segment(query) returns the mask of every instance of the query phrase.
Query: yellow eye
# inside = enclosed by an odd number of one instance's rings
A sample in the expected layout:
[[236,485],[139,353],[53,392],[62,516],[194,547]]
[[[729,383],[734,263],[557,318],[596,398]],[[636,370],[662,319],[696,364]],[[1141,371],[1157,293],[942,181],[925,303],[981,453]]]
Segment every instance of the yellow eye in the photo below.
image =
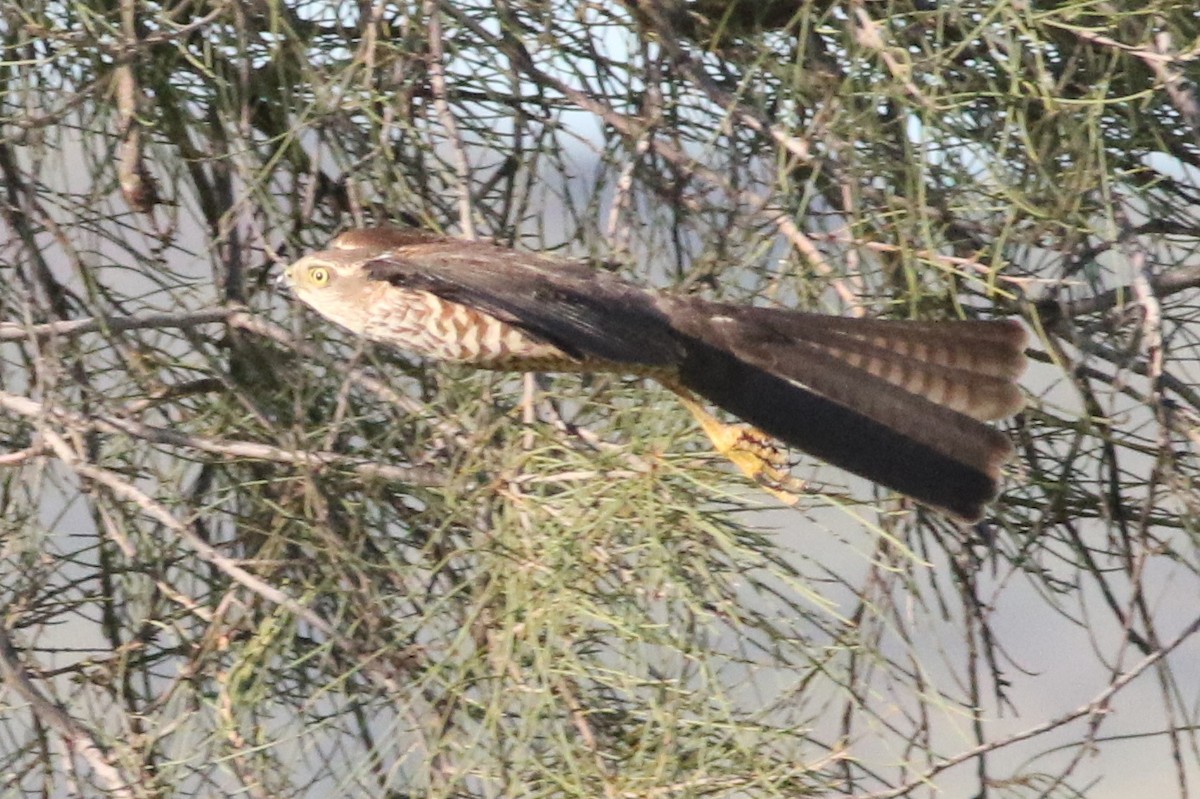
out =
[[330,273],[326,267],[318,266],[308,268],[308,278],[310,283],[318,287],[326,285],[329,281]]

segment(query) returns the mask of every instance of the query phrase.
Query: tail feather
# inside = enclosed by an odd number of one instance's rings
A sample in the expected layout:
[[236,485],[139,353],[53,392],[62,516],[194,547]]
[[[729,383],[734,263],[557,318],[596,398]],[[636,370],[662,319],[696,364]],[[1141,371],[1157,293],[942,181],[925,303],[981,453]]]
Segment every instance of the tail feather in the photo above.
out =
[[741,357],[779,375],[821,391],[822,378],[849,365],[909,392],[985,422],[1010,416],[1023,407],[1023,399],[1013,380],[1025,369],[1024,343],[1027,336],[1019,324],[1007,321],[914,322],[827,317],[774,309],[722,307],[719,313],[706,316],[710,333]]
[[747,332],[815,343],[841,350],[873,349],[975,374],[1011,379],[1018,377],[1025,369],[1024,348],[1027,336],[1023,327],[1013,320],[965,321],[920,321],[838,317],[780,309],[720,304],[709,306],[709,316],[729,315],[747,324]]
[[1005,418],[1020,410],[1024,403],[1022,395],[1011,379],[950,367],[863,346],[855,350],[826,347],[823,352],[833,358],[860,369],[893,385],[981,421],[987,421]]
[[[685,343],[679,379],[684,386],[772,435],[823,460],[966,519],[977,519],[996,493],[1000,467],[1012,454],[1008,438],[979,420],[1008,416],[1019,408],[1019,395],[1012,381],[1023,364],[1023,330],[1007,323],[947,323],[952,334],[936,325],[913,323],[924,330],[913,336],[905,323],[837,319],[825,327],[812,326],[822,318],[771,310],[765,315],[728,313],[725,306],[710,306],[703,314],[687,313],[673,317]],[[935,355],[923,360],[912,355],[918,346]],[[990,350],[1001,365],[989,363]],[[863,321],[861,334],[853,328]]]

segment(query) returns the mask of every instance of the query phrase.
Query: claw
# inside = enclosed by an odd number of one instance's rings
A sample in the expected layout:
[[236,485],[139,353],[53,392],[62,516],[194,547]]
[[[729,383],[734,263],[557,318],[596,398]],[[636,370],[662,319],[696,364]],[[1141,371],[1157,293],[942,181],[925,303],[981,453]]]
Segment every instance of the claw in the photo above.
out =
[[687,391],[671,386],[684,405],[698,421],[718,452],[727,458],[744,474],[786,505],[795,505],[805,489],[805,483],[792,477],[789,472],[789,466],[785,453],[771,437],[752,426],[724,424],[711,414]]

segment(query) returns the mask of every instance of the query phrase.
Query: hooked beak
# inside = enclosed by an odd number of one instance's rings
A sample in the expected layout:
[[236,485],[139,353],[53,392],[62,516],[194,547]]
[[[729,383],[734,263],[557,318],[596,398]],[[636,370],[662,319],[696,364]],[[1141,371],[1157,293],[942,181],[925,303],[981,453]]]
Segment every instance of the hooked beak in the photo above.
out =
[[277,276],[274,281],[277,290],[289,290],[292,284],[291,273],[293,265],[287,265]]

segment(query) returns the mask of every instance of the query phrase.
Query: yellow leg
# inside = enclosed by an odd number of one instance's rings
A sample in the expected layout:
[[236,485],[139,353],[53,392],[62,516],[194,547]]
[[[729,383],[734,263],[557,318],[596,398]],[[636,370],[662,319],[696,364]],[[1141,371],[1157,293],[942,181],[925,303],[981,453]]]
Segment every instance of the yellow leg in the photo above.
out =
[[804,483],[790,476],[786,459],[783,452],[770,436],[751,426],[725,424],[709,413],[690,391],[677,386],[669,386],[700,424],[718,452],[730,460],[742,472],[787,505],[794,505],[799,499],[799,493],[804,492]]

